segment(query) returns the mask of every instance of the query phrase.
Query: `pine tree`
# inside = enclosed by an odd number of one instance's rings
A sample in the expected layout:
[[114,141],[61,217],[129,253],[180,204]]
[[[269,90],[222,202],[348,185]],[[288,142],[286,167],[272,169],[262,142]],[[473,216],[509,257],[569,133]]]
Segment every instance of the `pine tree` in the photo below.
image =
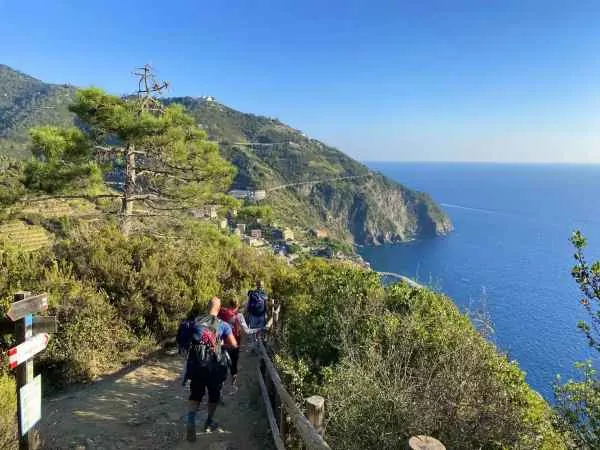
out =
[[[217,144],[207,141],[207,135],[179,105],[164,106],[159,97],[168,84],[156,81],[150,66],[146,65],[135,73],[140,78],[136,94],[120,98],[109,94],[98,88],[83,89],[77,93],[75,102],[70,108],[82,124],[79,128],[38,127],[31,130],[34,158],[26,169],[25,185],[36,192],[73,197],[115,197],[121,200],[120,214],[123,233],[129,234],[132,216],[191,210],[207,204],[224,204],[233,201],[224,193],[231,183],[235,168],[220,156]],[[118,191],[108,192],[103,178],[108,170],[114,176]]]

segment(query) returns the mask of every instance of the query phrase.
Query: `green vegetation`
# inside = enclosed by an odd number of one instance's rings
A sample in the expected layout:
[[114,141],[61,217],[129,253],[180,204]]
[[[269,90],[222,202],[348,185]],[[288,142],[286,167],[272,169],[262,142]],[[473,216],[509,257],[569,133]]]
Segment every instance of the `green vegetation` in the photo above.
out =
[[448,298],[425,289],[415,289],[401,283],[383,288],[376,273],[358,269],[346,263],[330,263],[312,260],[299,265],[279,294],[287,298],[282,320],[283,326],[278,362],[300,403],[305,396],[320,393],[327,399],[329,411],[326,436],[333,449],[369,448],[396,449],[411,434],[429,434],[439,438],[449,449],[498,448],[557,449],[566,448],[562,438],[554,429],[550,407],[525,383],[524,375],[515,363],[510,362],[476,332],[466,316],[460,313]]
[[[242,295],[258,275],[283,303],[283,327],[276,360],[299,401],[308,394],[320,393],[328,399],[329,416],[326,436],[334,448],[396,448],[399,440],[413,433],[428,433],[440,438],[450,448],[563,448],[559,435],[553,430],[548,405],[526,385],[522,372],[475,332],[468,319],[445,297],[426,290],[417,290],[398,284],[384,289],[376,273],[359,269],[347,263],[310,259],[291,267],[275,257],[257,252],[205,222],[185,221],[175,228],[156,220],[154,236],[135,232],[125,238],[112,218],[94,222],[75,219],[51,249],[27,253],[6,243],[0,245],[0,313],[9,304],[11,292],[22,289],[50,292],[50,314],[59,316],[59,329],[37,365],[44,372],[48,390],[70,383],[90,380],[154,349],[158,341],[174,334],[178,321],[198,302],[202,303],[215,293],[234,291]],[[10,382],[5,374],[0,384]]]
[[237,221],[240,223],[244,223],[248,225],[259,223],[269,223],[272,221],[273,213],[273,209],[269,206],[262,206],[248,205],[241,208],[238,212],[237,217]]
[[[561,417],[563,425],[579,448],[598,448],[600,444],[600,380],[596,371],[593,367],[591,361],[577,362],[575,366],[581,373],[583,379],[577,380],[569,380],[562,385],[560,377],[555,385],[556,407]],[[576,230],[571,237],[571,241],[576,250],[574,255],[576,263],[572,270],[572,275],[584,296],[580,302],[589,314],[590,322],[581,321],[577,326],[585,335],[591,348],[600,352],[600,261],[589,263],[583,254],[588,242],[580,232]]]
[[[415,192],[378,174],[371,173],[368,168],[335,149],[307,136],[275,119],[241,113],[216,102],[188,97],[168,99],[167,103],[181,103],[208,133],[210,138],[225,143],[220,147],[224,157],[233,163],[238,170],[235,180],[235,187],[268,189],[297,182],[320,180],[351,176],[356,178],[345,180],[335,180],[313,185],[303,185],[268,192],[265,203],[273,207],[274,219],[283,224],[306,228],[326,228],[335,239],[364,243],[405,240],[420,235],[444,234],[452,229],[449,220],[428,195]],[[236,145],[236,143],[260,143],[268,145]]]
[[[16,393],[14,380],[11,378],[0,374],[0,402],[3,406],[3,410],[0,414],[0,448],[8,450],[11,449],[16,448],[14,436],[17,434],[17,425],[14,419],[16,412]],[[0,357],[0,362],[4,363],[4,361]]]
[[27,156],[28,138],[28,130],[33,126],[41,124],[63,126],[73,124],[73,116],[68,109],[68,105],[72,102],[76,89],[67,85],[57,85],[44,83],[27,75],[0,64],[0,84],[3,94],[0,98],[0,153],[9,154],[15,156]]
[[[33,157],[24,167],[22,183],[27,191],[27,200],[38,194],[81,196],[88,198],[109,197],[120,199],[122,204],[119,212],[123,222],[122,229],[126,235],[130,230],[132,217],[152,215],[163,211],[188,211],[208,203],[233,204],[234,200],[223,194],[231,182],[235,169],[220,156],[217,145],[206,141],[206,135],[180,105],[163,106],[153,95],[155,91],[143,91],[137,96],[122,98],[110,95],[97,88],[78,90],[74,103],[69,108],[77,117],[83,128],[46,126],[36,127],[30,131]],[[122,190],[110,192],[104,183],[104,170],[123,171]],[[144,71],[141,82],[151,81],[151,73]],[[6,177],[6,183],[13,183],[16,176]],[[16,201],[18,197],[5,199]]]

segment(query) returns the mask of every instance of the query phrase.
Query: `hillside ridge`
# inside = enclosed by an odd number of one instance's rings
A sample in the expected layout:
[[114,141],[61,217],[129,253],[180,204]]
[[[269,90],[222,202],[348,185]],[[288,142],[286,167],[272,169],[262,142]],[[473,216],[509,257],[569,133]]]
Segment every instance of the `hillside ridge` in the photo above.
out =
[[[414,191],[371,170],[335,148],[315,139],[277,119],[238,111],[216,101],[211,97],[173,97],[164,99],[165,104],[176,103],[183,105],[207,133],[210,139],[218,142],[223,156],[238,168],[232,189],[269,189],[292,185],[269,192],[262,203],[272,206],[276,221],[302,229],[325,229],[331,237],[359,244],[378,244],[388,242],[400,242],[420,237],[442,235],[452,231],[452,223],[441,209],[427,194]],[[27,155],[28,127],[42,124],[69,125],[74,123],[74,117],[68,110],[68,106],[77,88],[67,85],[48,84],[1,64],[0,66],[0,152],[23,157]],[[316,180],[331,180],[317,183],[306,183]]]

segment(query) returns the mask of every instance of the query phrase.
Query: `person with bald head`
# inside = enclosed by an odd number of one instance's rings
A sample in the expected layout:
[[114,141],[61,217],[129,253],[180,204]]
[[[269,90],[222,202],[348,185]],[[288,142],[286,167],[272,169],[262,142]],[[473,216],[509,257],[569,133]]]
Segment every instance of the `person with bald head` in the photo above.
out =
[[189,408],[187,424],[187,440],[192,442],[196,440],[196,415],[205,392],[208,391],[208,414],[205,422],[204,431],[208,433],[215,431],[221,432],[223,431],[214,420],[214,415],[220,399],[223,382],[226,378],[229,358],[226,352],[222,348],[224,343],[229,348],[237,348],[238,345],[230,325],[217,317],[222,303],[219,298],[215,296],[208,303],[207,313],[194,319],[192,341],[188,353],[186,364],[186,375],[191,381],[190,385]]

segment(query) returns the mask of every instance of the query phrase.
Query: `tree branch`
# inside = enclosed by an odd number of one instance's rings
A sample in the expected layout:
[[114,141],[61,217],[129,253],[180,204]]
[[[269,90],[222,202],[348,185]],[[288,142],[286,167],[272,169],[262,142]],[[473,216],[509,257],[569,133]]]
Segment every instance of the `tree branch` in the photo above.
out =
[[144,194],[132,195],[128,197],[131,200],[145,200],[152,199],[165,201],[169,201],[169,199],[156,194],[148,193],[149,194]]
[[157,206],[156,206],[151,202],[145,202],[146,205],[150,208],[155,210],[166,211],[183,211],[192,209],[186,206],[175,207],[165,208]]
[[93,149],[104,153],[124,153],[126,149],[123,147],[108,147],[96,145]]
[[167,170],[148,168],[150,167],[146,167],[136,173],[139,176],[146,174],[162,175],[176,179],[182,181],[186,181],[203,182],[207,180],[205,178],[195,177],[184,177],[176,175],[171,172]]

